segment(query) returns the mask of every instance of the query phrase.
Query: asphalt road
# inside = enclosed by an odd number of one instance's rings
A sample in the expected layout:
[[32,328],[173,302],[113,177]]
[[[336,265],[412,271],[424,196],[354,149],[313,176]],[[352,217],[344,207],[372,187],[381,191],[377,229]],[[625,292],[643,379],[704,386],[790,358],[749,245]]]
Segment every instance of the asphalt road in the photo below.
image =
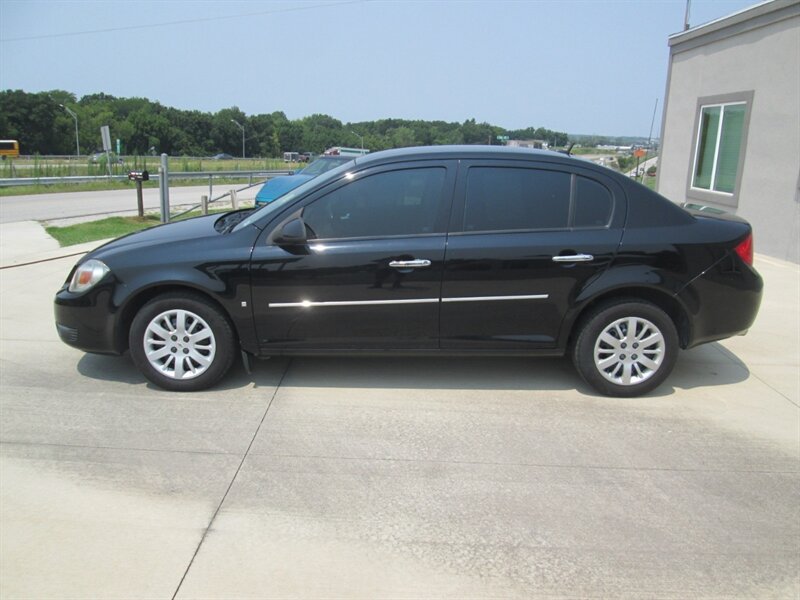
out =
[[796,598],[800,595],[800,325],[796,291],[800,285],[798,266],[757,257],[768,291],[758,320],[749,335],[683,353],[669,382],[644,399],[599,398],[582,384],[566,359],[300,358],[258,362],[251,376],[239,368],[215,390],[192,394],[166,393],[147,384],[127,358],[86,355],[59,342],[52,321],[52,297],[75,258],[0,269],[0,598],[535,598],[539,597]]
[[[0,224],[27,221],[49,221],[108,214],[126,213],[137,214],[137,198],[135,189],[110,191],[80,192],[11,196],[0,197]],[[171,207],[199,204],[201,195],[208,195],[208,185],[204,186],[178,187],[170,187],[170,201]],[[160,208],[159,189],[146,187],[143,191],[143,201],[145,209],[156,210]],[[244,187],[244,184],[214,185],[213,194],[217,196],[230,190]],[[239,199],[244,202],[251,202],[260,188],[256,186],[239,194]]]

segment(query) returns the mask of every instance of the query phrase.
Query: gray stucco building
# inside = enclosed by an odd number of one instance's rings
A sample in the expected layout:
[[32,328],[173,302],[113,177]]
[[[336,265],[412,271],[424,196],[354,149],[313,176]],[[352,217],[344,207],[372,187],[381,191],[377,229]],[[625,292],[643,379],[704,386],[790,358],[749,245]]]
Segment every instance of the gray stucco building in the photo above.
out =
[[669,37],[670,52],[657,187],[659,192],[674,201],[685,201],[735,212],[750,221],[754,227],[756,252],[800,263],[800,0],[773,0]]

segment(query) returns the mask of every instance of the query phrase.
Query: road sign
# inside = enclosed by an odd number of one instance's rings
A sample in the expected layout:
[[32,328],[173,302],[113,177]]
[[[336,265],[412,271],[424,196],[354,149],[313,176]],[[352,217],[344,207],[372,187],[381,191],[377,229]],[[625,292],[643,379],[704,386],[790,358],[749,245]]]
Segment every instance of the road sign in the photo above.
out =
[[509,136],[499,135],[497,136],[497,140],[502,141],[507,141],[510,139]]
[[111,144],[110,131],[109,126],[101,126],[101,134],[103,146],[103,151],[107,152],[111,151]]
[[633,155],[637,158],[641,158],[645,156],[646,155],[646,151],[642,148],[636,148],[638,149],[634,150]]

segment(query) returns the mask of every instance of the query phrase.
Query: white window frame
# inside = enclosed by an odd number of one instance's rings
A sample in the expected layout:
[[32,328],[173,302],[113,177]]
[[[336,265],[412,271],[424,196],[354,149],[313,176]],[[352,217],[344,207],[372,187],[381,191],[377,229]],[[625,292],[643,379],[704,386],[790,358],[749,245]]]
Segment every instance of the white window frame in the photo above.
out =
[[[693,126],[693,138],[692,155],[688,164],[688,171],[686,183],[686,199],[735,208],[738,207],[739,197],[746,152],[750,118],[753,107],[754,90],[698,98],[695,118]],[[713,190],[713,186],[716,178],[719,148],[721,140],[721,129],[724,119],[724,107],[731,105],[745,105],[745,111],[740,142],[739,156],[736,175],[736,180],[733,193]],[[701,132],[700,128],[704,108],[721,107],[720,120],[718,126],[711,182],[711,189],[700,188],[694,186],[695,172],[699,156]]]
[[[733,192],[727,192],[716,190],[715,187],[720,146],[725,115],[725,109],[730,106],[743,106],[747,109],[747,101],[740,101],[734,102],[701,105],[698,117],[696,141],[692,171],[691,189],[720,194],[724,194],[728,196],[733,196]],[[714,151],[710,184],[709,189],[694,186],[694,181],[696,174],[697,163],[699,159],[701,138],[700,124],[702,121],[704,110],[710,108],[716,108],[720,107],[720,114]],[[742,131],[742,136],[744,136],[744,131]]]

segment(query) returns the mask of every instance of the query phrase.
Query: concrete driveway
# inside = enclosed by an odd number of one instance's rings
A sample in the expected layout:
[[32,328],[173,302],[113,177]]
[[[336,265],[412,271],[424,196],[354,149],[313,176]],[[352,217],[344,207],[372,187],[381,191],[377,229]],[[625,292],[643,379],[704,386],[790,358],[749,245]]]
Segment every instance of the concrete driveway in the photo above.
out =
[[758,256],[757,265],[766,280],[766,296],[759,319],[748,336],[684,352],[671,379],[648,398],[624,400],[599,397],[582,384],[566,359],[277,359],[258,363],[252,376],[239,369],[216,390],[186,396],[153,389],[127,359],[84,355],[58,341],[52,320],[52,298],[76,257],[0,270],[0,592],[1,598],[309,598],[760,597],[797,598],[800,593],[800,340],[798,266]]

